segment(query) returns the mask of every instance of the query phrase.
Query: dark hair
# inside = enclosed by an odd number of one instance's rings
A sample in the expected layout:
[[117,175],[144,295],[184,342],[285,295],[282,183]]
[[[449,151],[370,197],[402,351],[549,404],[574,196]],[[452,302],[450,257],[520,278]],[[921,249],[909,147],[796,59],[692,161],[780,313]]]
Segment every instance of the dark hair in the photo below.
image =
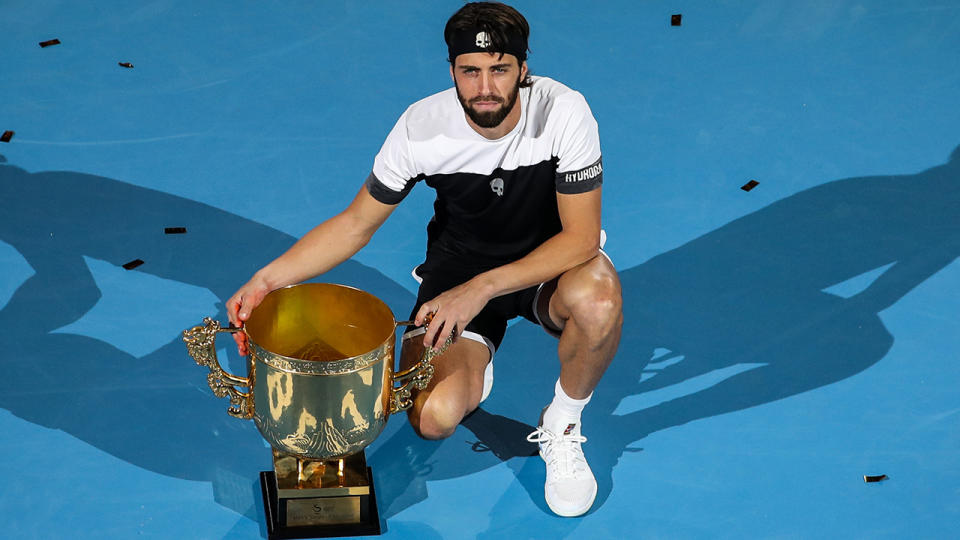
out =
[[[527,45],[530,32],[529,25],[524,16],[511,6],[497,2],[472,2],[466,4],[450,17],[446,24],[444,31],[444,38],[449,49],[453,44],[454,35],[459,31],[480,29],[489,35],[492,50],[501,51],[506,50],[511,36],[522,38],[524,54],[529,53],[530,49]],[[528,76],[520,83],[520,87],[526,87],[532,84],[528,71]],[[451,56],[448,60],[453,65],[455,59]],[[526,59],[517,58],[521,65]]]

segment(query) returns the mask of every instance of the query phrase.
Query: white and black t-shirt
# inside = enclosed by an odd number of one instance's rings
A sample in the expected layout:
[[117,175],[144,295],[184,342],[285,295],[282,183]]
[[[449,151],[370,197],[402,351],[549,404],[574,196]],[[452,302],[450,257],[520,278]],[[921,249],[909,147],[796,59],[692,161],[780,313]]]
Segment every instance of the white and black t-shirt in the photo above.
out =
[[386,204],[398,204],[416,183],[422,180],[436,190],[435,215],[428,227],[428,256],[435,251],[460,258],[486,270],[521,258],[561,230],[555,193],[574,194],[597,189],[602,184],[602,164],[597,124],[582,94],[548,78],[534,76],[532,86],[520,89],[518,101],[522,114],[517,126],[508,134],[497,140],[486,139],[469,127],[454,87],[412,104],[397,122],[375,159],[373,170],[366,183],[370,195]]

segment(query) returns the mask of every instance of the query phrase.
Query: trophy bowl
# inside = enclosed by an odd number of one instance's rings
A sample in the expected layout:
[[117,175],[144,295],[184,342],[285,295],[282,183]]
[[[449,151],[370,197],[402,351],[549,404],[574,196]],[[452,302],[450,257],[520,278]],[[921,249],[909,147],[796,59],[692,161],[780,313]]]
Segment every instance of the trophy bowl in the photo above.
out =
[[[307,536],[321,533],[379,534],[379,522],[372,524],[377,513],[371,474],[362,451],[380,435],[390,414],[410,408],[412,389],[424,389],[433,375],[432,360],[437,353],[428,348],[418,364],[397,373],[394,369],[396,328],[412,321],[397,322],[388,306],[376,297],[356,288],[333,284],[309,283],[280,288],[268,294],[241,328],[223,327],[218,322],[206,317],[203,325],[184,331],[183,338],[193,359],[209,369],[208,384],[216,396],[229,398],[228,414],[243,419],[252,419],[263,437],[273,447],[274,471],[260,473],[269,530],[288,538],[299,529]],[[214,341],[218,333],[245,332],[249,351],[246,377],[230,374],[219,365]]]

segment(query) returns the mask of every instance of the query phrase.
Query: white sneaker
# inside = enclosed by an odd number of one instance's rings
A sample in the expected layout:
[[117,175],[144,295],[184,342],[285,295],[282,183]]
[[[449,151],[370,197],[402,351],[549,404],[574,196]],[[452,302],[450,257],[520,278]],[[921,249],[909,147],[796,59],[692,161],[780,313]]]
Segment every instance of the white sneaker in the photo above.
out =
[[562,433],[555,434],[541,426],[527,437],[527,441],[539,443],[540,455],[546,464],[545,501],[550,509],[559,516],[574,517],[586,513],[593,504],[597,491],[597,484],[593,474],[585,459],[581,446],[588,439],[581,435],[579,424],[569,424]]
[[482,394],[480,401],[480,403],[484,402],[487,398],[492,390],[493,382],[493,363],[492,358],[488,363],[486,367],[484,372],[484,376]]

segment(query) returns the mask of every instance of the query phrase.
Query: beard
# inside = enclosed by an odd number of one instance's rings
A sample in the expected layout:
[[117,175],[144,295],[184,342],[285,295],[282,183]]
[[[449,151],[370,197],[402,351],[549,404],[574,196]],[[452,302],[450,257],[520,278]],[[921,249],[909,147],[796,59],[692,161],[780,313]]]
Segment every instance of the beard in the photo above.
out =
[[[471,120],[478,126],[482,128],[494,128],[500,125],[515,107],[519,92],[520,79],[518,79],[512,90],[505,99],[501,97],[492,95],[483,95],[474,97],[466,101],[460,92],[455,80],[455,85],[458,99],[464,111]],[[487,102],[496,102],[500,104],[500,108],[490,111],[481,112],[474,109],[473,104],[480,101]]]

